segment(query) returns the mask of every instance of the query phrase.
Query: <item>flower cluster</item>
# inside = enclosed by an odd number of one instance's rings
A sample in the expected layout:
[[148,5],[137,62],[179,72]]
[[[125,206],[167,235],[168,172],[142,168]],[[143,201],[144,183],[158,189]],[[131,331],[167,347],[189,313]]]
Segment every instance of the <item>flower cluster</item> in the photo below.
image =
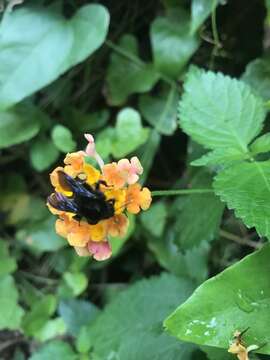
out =
[[[94,139],[91,134],[85,134],[88,144],[85,151],[74,152],[66,155],[63,167],[58,167],[50,174],[51,182],[55,190],[48,198],[48,207],[51,212],[59,217],[56,221],[56,232],[61,236],[65,237],[70,245],[74,247],[79,256],[92,256],[97,260],[104,260],[110,257],[112,252],[108,237],[124,236],[128,227],[128,219],[126,212],[136,214],[142,210],[148,209],[151,203],[151,194],[148,188],[142,188],[138,181],[143,169],[137,157],[132,157],[130,161],[126,158],[106,165],[96,151]],[[95,168],[87,162],[88,157],[94,158],[101,169]]]

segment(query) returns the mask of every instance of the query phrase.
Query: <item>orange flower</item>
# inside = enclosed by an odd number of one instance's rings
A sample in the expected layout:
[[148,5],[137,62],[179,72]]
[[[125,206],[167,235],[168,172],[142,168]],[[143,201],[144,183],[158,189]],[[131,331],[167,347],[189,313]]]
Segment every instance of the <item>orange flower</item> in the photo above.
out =
[[144,187],[142,190],[141,184],[136,183],[131,185],[127,188],[126,198],[127,210],[131,213],[135,214],[139,213],[140,209],[145,210],[147,210],[150,206],[152,200],[151,195],[151,193],[148,188]]
[[[143,188],[137,182],[143,170],[138,158],[124,159],[104,165],[103,161],[96,150],[94,140],[90,134],[85,134],[88,144],[85,151],[80,151],[68,154],[64,160],[65,167],[58,167],[50,174],[51,182],[56,191],[49,196],[47,205],[50,211],[59,217],[55,224],[56,232],[61,236],[67,239],[69,245],[73,246],[78,256],[90,256],[99,261],[109,258],[113,253],[107,237],[121,237],[126,234],[129,222],[124,212],[138,213],[141,209],[146,210],[151,204],[151,193],[147,188]],[[92,156],[100,166],[100,171],[86,162],[86,156]]]
[[115,216],[107,220],[107,229],[108,235],[112,236],[113,237],[122,237],[126,234],[129,223],[128,217],[123,214],[118,214],[120,215],[115,215]]

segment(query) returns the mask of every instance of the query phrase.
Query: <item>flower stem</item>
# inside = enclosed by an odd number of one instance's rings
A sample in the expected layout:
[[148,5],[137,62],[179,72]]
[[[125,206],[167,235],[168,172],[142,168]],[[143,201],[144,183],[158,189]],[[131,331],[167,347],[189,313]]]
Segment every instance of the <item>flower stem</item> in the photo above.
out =
[[181,189],[179,190],[164,190],[152,191],[151,194],[153,196],[167,196],[180,195],[199,194],[212,193],[215,191],[212,189]]

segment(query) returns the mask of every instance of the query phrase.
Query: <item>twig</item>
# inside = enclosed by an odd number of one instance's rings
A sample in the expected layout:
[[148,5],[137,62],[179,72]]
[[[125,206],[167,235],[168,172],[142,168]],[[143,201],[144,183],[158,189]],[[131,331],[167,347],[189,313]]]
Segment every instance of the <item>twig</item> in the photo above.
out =
[[235,242],[241,245],[243,245],[251,247],[256,249],[260,249],[263,245],[262,243],[253,241],[246,238],[243,238],[241,237],[226,231],[222,229],[220,229],[220,236],[224,238]]

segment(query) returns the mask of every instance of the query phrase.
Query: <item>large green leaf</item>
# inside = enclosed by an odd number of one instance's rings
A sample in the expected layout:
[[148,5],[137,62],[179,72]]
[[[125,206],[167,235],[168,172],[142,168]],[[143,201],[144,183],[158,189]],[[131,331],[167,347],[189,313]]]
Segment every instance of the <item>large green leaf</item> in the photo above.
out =
[[[102,359],[135,360],[135,359],[146,360],[154,359],[159,360],[168,360],[183,359],[190,360],[192,349],[191,345],[177,343],[174,339],[163,333],[162,324],[162,320],[179,301],[183,301],[189,295],[193,288],[193,284],[186,280],[177,278],[172,275],[164,274],[162,276],[140,281],[125,291],[123,291],[109,304],[97,319],[96,323],[89,328],[89,335],[91,337],[94,348],[94,353]],[[167,294],[163,297],[161,294]]]
[[30,149],[30,157],[32,165],[37,171],[42,171],[50,167],[57,159],[59,155],[59,152],[52,142],[51,140],[44,138],[38,138],[32,145]]
[[0,276],[0,329],[9,329],[11,330],[20,328],[21,320],[24,313],[22,309],[18,304],[18,292],[15,286],[14,280],[11,275],[4,274]]
[[231,148],[236,149],[243,153],[247,153],[247,145],[261,130],[265,114],[262,100],[254,95],[248,86],[242,82],[219,73],[207,72],[192,68],[188,74],[184,87],[185,91],[181,101],[179,110],[180,125],[187,134],[191,136],[194,140],[208,148]]
[[270,354],[269,331],[270,311],[269,313],[270,301],[270,279],[269,275],[270,269],[270,246],[268,243],[264,248],[245,258],[241,261],[227,269],[217,276],[210,279],[201,285],[188,300],[166,319],[165,326],[170,333],[182,340],[189,341],[199,344],[218,347],[227,349],[234,332],[237,330],[241,331],[249,328],[244,337],[244,341],[248,345],[254,344],[259,346],[265,344],[258,352]]
[[0,148],[5,148],[28,140],[32,138],[39,132],[40,128],[40,121],[42,118],[42,114],[36,109],[32,107],[28,106],[19,106],[15,108],[4,112],[0,112]]
[[197,49],[199,45],[199,41],[195,36],[191,35],[189,29],[190,25],[189,16],[185,11],[178,9],[174,9],[173,16],[169,17],[157,17],[151,25],[151,40],[155,67],[162,73],[170,77],[177,78],[181,73],[184,67],[190,58]]
[[241,79],[251,86],[256,93],[262,97],[266,101],[270,100],[270,56],[263,58],[254,60],[248,64],[244,73]]
[[[51,82],[68,69],[83,60],[94,52],[103,42],[107,33],[109,18],[108,12],[103,6],[91,4],[81,7],[71,19],[67,20],[54,9],[38,6],[24,6],[11,13],[6,13],[1,25],[0,50],[0,82],[1,86],[0,97],[0,110],[5,109],[18,102]],[[28,30],[31,23],[32,31]]]
[[112,53],[107,75],[108,91],[108,101],[113,105],[122,105],[132,93],[143,93],[149,91],[157,81],[159,77],[151,63],[145,63],[138,58],[138,44],[136,38],[132,35],[124,35],[120,40],[115,53]]
[[[198,246],[201,242],[213,240],[219,228],[224,206],[217,196],[213,193],[214,194],[208,193],[204,194],[199,194],[182,197],[177,200],[177,222],[175,226],[175,241],[180,248],[190,248]],[[193,188],[211,188],[212,184],[212,177],[206,170],[201,170],[196,175],[191,182]]]
[[178,95],[175,88],[172,87],[168,90],[161,92],[160,96],[142,95],[140,98],[139,106],[142,114],[145,118],[156,130],[162,134],[167,135],[173,134],[176,129],[177,123],[177,111]]
[[215,192],[220,196],[222,200],[226,202],[228,207],[235,210],[236,215],[242,219],[248,227],[255,227],[260,236],[266,236],[270,239],[270,161],[260,162],[255,161],[253,162],[244,162],[219,172],[214,181]]

